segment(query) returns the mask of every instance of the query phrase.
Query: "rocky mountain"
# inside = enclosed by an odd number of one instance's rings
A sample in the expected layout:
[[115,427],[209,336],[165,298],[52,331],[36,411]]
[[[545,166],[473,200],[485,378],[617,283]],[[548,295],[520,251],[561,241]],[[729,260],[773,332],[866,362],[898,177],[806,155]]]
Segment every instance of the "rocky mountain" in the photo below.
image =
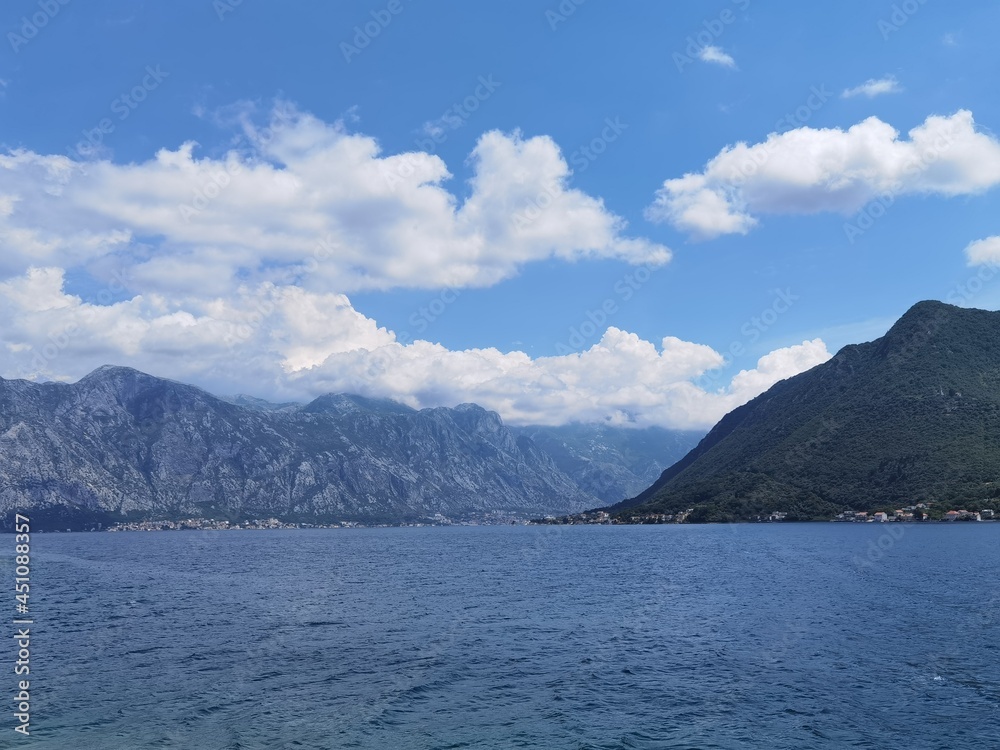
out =
[[236,519],[274,517],[283,520],[393,522],[430,516],[467,517],[494,512],[529,515],[570,512],[598,504],[598,498],[581,490],[530,437],[508,430],[498,415],[474,405],[417,410],[392,402],[342,395],[323,396],[304,406],[221,400],[197,388],[120,367],[103,367],[71,385],[0,379],[0,513],[8,517],[15,509],[32,514],[33,527],[81,527],[123,519],[202,517]]
[[975,504],[1000,499],[1000,313],[922,301],[909,310],[882,339],[845,347],[826,363],[774,385],[770,390],[726,415],[688,455],[665,471],[647,491],[611,509],[624,516],[646,513],[676,513],[693,507],[690,521],[745,520],[780,510],[791,519],[828,518],[844,509],[867,510],[933,501]]
[[634,429],[595,424],[572,424],[563,426],[512,427],[514,434],[526,436],[552,457],[559,469],[573,479],[581,489],[607,503],[614,503],[635,496],[657,479],[662,472],[696,446],[705,432],[669,430],[657,427]]

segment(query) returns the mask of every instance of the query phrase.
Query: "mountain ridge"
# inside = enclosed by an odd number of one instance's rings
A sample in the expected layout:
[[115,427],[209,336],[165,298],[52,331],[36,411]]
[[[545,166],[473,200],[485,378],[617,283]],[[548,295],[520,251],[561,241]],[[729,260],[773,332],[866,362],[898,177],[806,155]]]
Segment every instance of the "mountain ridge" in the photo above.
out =
[[529,513],[539,508],[568,508],[595,501],[558,470],[547,456],[530,445],[519,445],[498,419],[485,412],[415,411],[401,405],[365,402],[370,408],[337,408],[337,399],[321,399],[293,412],[269,412],[236,406],[194,386],[154,377],[130,368],[101,367],[73,384],[38,384],[0,380],[0,511],[29,510],[44,518],[46,509],[61,518],[67,514],[105,519],[192,516],[270,516],[293,519],[404,520],[436,513],[455,515],[496,512]]
[[153,376],[127,366],[105,365],[70,384],[0,379],[0,514],[31,511],[36,528],[83,528],[118,520],[271,517],[293,521],[405,522],[437,515],[459,518],[566,513],[606,501],[566,474],[527,434],[505,425],[499,415],[474,404],[416,409],[397,402],[349,394],[325,394],[304,405],[274,404],[250,397],[220,398],[196,386]]
[[638,496],[606,508],[611,514],[676,513],[695,508],[690,520],[747,520],[779,510],[798,520],[826,518],[844,509],[865,510],[889,504],[950,499],[973,501],[1000,496],[1000,313],[924,301],[913,305],[881,339],[844,347],[825,363],[781,382],[723,417],[691,452],[665,471],[658,480]]

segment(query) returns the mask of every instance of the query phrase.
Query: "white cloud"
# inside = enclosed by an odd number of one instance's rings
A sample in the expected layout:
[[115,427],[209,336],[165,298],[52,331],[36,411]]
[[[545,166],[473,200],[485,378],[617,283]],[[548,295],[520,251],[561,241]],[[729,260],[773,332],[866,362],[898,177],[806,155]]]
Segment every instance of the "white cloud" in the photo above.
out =
[[[482,286],[509,277],[526,264],[545,259],[619,258],[637,264],[666,264],[671,254],[664,246],[624,235],[624,221],[607,210],[600,199],[570,187],[568,165],[552,139],[494,132],[483,134],[470,157],[471,175],[465,200],[443,186],[450,176],[442,159],[427,153],[382,155],[375,140],[290,110],[278,111],[268,130],[254,126],[238,111],[247,147],[215,157],[197,157],[192,143],[140,163],[74,162],[66,157],[19,151],[0,155],[0,372],[6,376],[73,381],[104,363],[122,364],[226,394],[241,391],[268,398],[304,400],[334,390],[386,396],[420,407],[473,401],[498,411],[511,422],[559,424],[576,420],[703,428],[771,384],[829,357],[820,341],[773,352],[722,390],[709,392],[691,382],[724,361],[712,348],[667,336],[657,343],[609,327],[599,342],[579,353],[533,358],[523,352],[488,349],[450,350],[434,342],[405,340],[354,309],[345,291],[399,287]],[[124,269],[124,282],[110,285],[89,302],[67,291],[68,277],[108,278],[113,269]]]
[[901,92],[903,90],[895,76],[886,76],[880,79],[870,79],[858,86],[844,90],[841,94],[842,98],[852,98],[858,96],[863,96],[870,99],[881,95]]
[[749,145],[743,142],[725,148],[700,171],[665,181],[646,213],[649,220],[666,222],[699,238],[747,232],[758,223],[757,214],[808,214],[831,210],[850,214],[878,196],[911,194],[964,195],[980,193],[1000,183],[1000,143],[993,136],[977,131],[971,112],[961,110],[950,116],[931,116],[901,139],[898,131],[874,116],[845,130],[802,127],[787,132],[770,134],[765,142]]
[[[85,162],[21,151],[0,156],[0,239],[9,248],[0,263],[0,275],[17,273],[34,264],[70,267],[116,251],[132,266],[134,278],[165,293],[200,287],[203,293],[218,294],[246,280],[299,284],[309,289],[346,291],[400,287],[485,286],[515,275],[524,264],[547,259],[614,258],[637,264],[668,263],[671,252],[664,246],[625,234],[626,222],[608,210],[601,200],[569,186],[571,173],[557,145],[548,137],[523,138],[519,133],[486,132],[471,155],[471,191],[464,201],[443,186],[452,177],[441,158],[424,152],[384,155],[375,140],[285,107],[277,109],[268,128],[256,127],[241,113],[248,148],[216,157],[197,158],[194,143],[160,151],[149,161],[124,165],[105,160]],[[156,239],[148,252],[136,247],[138,237]]]
[[1000,236],[993,236],[970,243],[965,249],[965,252],[969,265],[1000,265]]
[[103,363],[126,364],[158,375],[200,385],[218,393],[241,391],[273,399],[308,399],[327,392],[349,392],[393,398],[417,407],[474,402],[495,410],[512,423],[562,424],[572,421],[596,421],[639,426],[658,425],[681,428],[708,428],[724,414],[779,381],[826,360],[830,355],[819,339],[762,356],[755,369],[738,373],[728,388],[708,392],[691,381],[723,364],[723,357],[709,347],[666,336],[658,345],[612,326],[595,345],[579,353],[533,359],[523,352],[488,349],[451,350],[423,339],[407,344],[354,309],[345,295],[312,293],[299,288],[262,284],[254,290],[243,286],[233,298],[172,300],[152,293],[109,305],[93,305],[65,292],[62,269],[37,268],[0,284],[0,314],[5,322],[1,337],[0,362],[6,373],[31,379],[75,380]]
[[734,407],[749,400],[763,392],[773,384],[792,375],[797,374],[828,360],[831,356],[822,340],[817,338],[798,345],[776,350],[759,359],[756,369],[740,371],[733,379],[729,388],[729,394]]
[[730,68],[736,68],[736,63],[733,57],[717,46],[711,45],[707,45],[698,52],[698,58],[703,61],[720,65]]
[[30,379],[73,380],[105,363],[127,364],[154,374],[202,384],[218,391],[228,391],[230,386],[280,395],[289,389],[283,374],[314,365],[332,355],[365,347],[373,350],[395,341],[395,336],[353,309],[346,295],[310,293],[298,287],[263,284],[253,289],[242,287],[229,298],[173,298],[156,293],[144,294],[113,304],[91,304],[65,291],[65,272],[58,268],[31,268],[22,276],[0,282],[0,340],[6,347],[8,356],[0,357],[3,372]]
[[520,352],[502,353],[494,349],[453,352],[420,341],[409,347],[391,346],[376,352],[355,352],[333,356],[320,367],[300,375],[323,384],[321,390],[359,390],[406,399],[415,406],[439,402],[443,395],[473,401],[495,410],[513,423],[562,424],[572,421],[590,421],[641,426],[658,425],[679,428],[707,428],[732,409],[759,394],[779,380],[795,375],[829,358],[829,354],[819,340],[776,351],[761,359],[756,369],[737,374],[731,387],[710,393],[690,381],[723,364],[722,356],[708,347],[667,337],[658,345],[611,326],[598,343],[582,353],[533,359]]

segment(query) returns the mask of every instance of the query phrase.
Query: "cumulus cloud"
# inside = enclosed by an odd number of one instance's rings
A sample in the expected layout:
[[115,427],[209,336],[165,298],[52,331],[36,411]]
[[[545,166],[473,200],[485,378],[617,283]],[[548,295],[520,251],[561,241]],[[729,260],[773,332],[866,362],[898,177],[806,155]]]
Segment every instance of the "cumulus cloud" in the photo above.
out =
[[265,283],[254,289],[244,287],[232,299],[190,299],[172,304],[160,295],[143,295],[109,305],[92,304],[65,292],[62,270],[36,267],[20,277],[0,283],[0,313],[7,322],[2,332],[4,370],[26,378],[74,380],[103,363],[121,363],[224,393],[240,391],[269,398],[305,400],[330,391],[390,397],[419,408],[472,401],[495,410],[511,423],[552,424],[587,421],[636,426],[660,425],[679,428],[707,428],[729,411],[782,380],[829,359],[825,345],[819,339],[775,351],[761,358],[754,369],[739,372],[728,387],[709,392],[691,381],[723,364],[723,356],[706,346],[666,336],[657,344],[611,326],[596,344],[579,353],[533,358],[520,351],[502,352],[494,348],[455,350],[422,339],[408,344],[356,311],[343,294],[321,294]]
[[811,368],[828,360],[831,356],[822,340],[818,338],[797,345],[776,350],[760,358],[755,369],[741,371],[733,379],[728,390],[728,395],[734,408],[758,395],[778,381]]
[[172,298],[157,293],[141,294],[113,304],[93,304],[65,291],[65,272],[58,268],[30,268],[23,276],[0,282],[0,339],[6,350],[0,357],[6,375],[34,379],[73,380],[105,363],[127,364],[158,375],[196,382],[225,393],[232,385],[278,396],[288,391],[280,376],[323,361],[328,356],[364,347],[374,349],[396,340],[392,334],[353,309],[346,295],[311,293],[293,286],[277,287],[266,282],[253,290],[243,286],[229,298]]
[[720,47],[712,45],[707,45],[698,52],[698,58],[703,61],[734,69],[736,68],[736,63],[733,57],[724,51]]
[[[375,140],[285,106],[276,109],[268,126],[260,127],[241,116],[247,146],[216,157],[198,157],[196,143],[185,143],[175,150],[162,149],[149,161],[124,165],[105,160],[83,162],[21,150],[0,156],[0,239],[7,248],[0,272],[17,273],[32,264],[68,267],[117,251],[131,268],[133,277],[166,293],[196,286],[213,295],[247,280],[293,283],[315,290],[387,289],[397,287],[486,286],[515,275],[524,264],[547,259],[613,258],[644,265],[668,263],[671,252],[664,246],[625,234],[627,222],[607,209],[601,200],[569,186],[571,173],[558,146],[548,137],[495,132],[483,134],[471,156],[471,191],[464,201],[444,186],[453,177],[440,157],[422,152],[383,154]],[[150,253],[137,246],[139,238],[156,238]]]
[[870,99],[881,95],[893,93],[898,93],[902,91],[898,81],[894,76],[886,76],[879,79],[869,79],[864,83],[855,87],[844,90],[841,94],[842,98],[851,98],[859,96],[863,96]]
[[572,421],[706,428],[738,403],[829,356],[821,342],[808,342],[769,354],[723,389],[708,391],[692,382],[724,361],[712,348],[668,336],[655,343],[613,327],[586,351],[533,358],[523,352],[488,348],[451,350],[435,342],[404,338],[354,309],[347,292],[365,289],[486,286],[510,276],[527,264],[545,259],[613,258],[649,266],[669,261],[668,248],[625,234],[625,223],[596,198],[572,187],[567,162],[552,139],[492,131],[482,136],[469,158],[471,175],[463,198],[445,186],[451,176],[442,159],[428,153],[382,154],[375,140],[284,107],[262,128],[238,110],[242,145],[217,156],[199,156],[195,143],[158,151],[150,160],[122,165],[103,159],[84,161],[21,150],[0,155],[0,371],[7,377],[72,381],[103,364],[123,364],[222,393],[244,392],[272,399],[306,400],[332,390],[390,397],[418,407],[478,402],[515,423],[561,424]]
[[758,222],[758,214],[807,214],[828,211],[852,213],[878,196],[912,194],[954,196],[980,193],[1000,183],[1000,141],[977,130],[971,111],[961,110],[950,116],[931,116],[910,131],[906,140],[890,125],[872,116],[846,130],[803,127],[769,135],[766,141],[751,145],[740,143],[725,148],[700,171],[665,181],[645,215],[651,220],[669,223],[697,238],[710,238],[724,234],[747,234]]
[[969,265],[990,265],[995,266],[1000,265],[1000,236],[993,236],[970,243],[965,249],[965,252]]
[[658,345],[611,326],[598,343],[581,353],[532,359],[522,352],[502,353],[494,349],[454,352],[420,341],[409,347],[391,346],[377,352],[354,352],[333,356],[321,366],[300,376],[320,381],[327,390],[373,389],[376,394],[394,393],[415,406],[438,402],[441,395],[458,393],[502,414],[510,422],[528,424],[563,424],[574,420],[638,426],[660,425],[678,428],[707,428],[732,409],[759,394],[779,380],[795,375],[830,358],[825,346],[819,340],[779,350],[763,357],[755,369],[739,373],[730,387],[712,393],[695,386],[691,380],[723,364],[722,356],[708,347],[666,336]]

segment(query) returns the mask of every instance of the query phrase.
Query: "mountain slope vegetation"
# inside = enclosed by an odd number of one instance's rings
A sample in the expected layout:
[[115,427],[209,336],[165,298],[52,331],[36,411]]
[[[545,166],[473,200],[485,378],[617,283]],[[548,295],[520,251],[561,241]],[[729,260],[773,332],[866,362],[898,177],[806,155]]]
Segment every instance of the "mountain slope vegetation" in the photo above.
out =
[[926,502],[974,503],[1000,496],[1000,313],[967,309],[928,300],[912,307],[881,339],[845,347],[826,363],[774,385],[771,389],[725,416],[689,454],[665,471],[654,484],[638,496],[609,508],[623,517],[643,513],[677,513],[693,508],[689,521],[747,520],[778,511],[787,512],[789,519],[825,519],[845,509],[864,510]]

